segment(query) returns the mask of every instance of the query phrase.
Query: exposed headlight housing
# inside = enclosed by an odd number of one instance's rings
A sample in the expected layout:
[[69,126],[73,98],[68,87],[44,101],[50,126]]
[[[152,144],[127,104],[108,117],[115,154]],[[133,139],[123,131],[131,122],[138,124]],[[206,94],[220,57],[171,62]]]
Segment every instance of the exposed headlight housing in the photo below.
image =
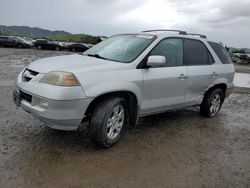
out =
[[53,71],[44,75],[39,82],[42,83],[50,84],[54,85],[63,86],[78,86],[80,85],[79,82],[73,73],[67,72],[57,71]]

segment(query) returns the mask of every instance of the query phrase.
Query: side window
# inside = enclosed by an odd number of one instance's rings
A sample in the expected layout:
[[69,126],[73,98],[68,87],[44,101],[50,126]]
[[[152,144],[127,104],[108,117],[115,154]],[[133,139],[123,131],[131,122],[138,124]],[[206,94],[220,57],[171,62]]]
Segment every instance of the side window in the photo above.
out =
[[0,40],[6,41],[8,38],[6,37],[0,37]]
[[205,65],[212,64],[214,60],[213,59],[213,58],[209,52],[206,46],[201,42],[197,40],[187,39],[185,41],[185,64],[190,65]]
[[179,66],[181,66],[183,63],[183,46],[182,39],[172,38],[168,39],[166,39],[157,44],[155,48],[151,51],[150,55],[158,55],[165,56],[166,58],[166,67]]
[[228,64],[232,63],[231,59],[228,52],[226,50],[223,46],[217,43],[212,42],[208,42],[209,44],[217,55],[222,63],[224,64]]
[[15,41],[15,39],[11,37],[8,37],[7,40],[11,42]]

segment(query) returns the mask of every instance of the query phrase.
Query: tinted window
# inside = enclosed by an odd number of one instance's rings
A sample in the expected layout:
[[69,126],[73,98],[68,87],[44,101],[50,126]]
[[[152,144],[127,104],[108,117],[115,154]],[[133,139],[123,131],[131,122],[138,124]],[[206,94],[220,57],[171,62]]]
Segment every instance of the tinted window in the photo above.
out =
[[0,37],[1,40],[7,40],[9,38],[5,37]]
[[166,66],[179,66],[183,64],[183,46],[182,39],[166,39],[157,44],[157,46],[151,51],[150,55],[158,55],[165,56],[166,58]]
[[44,44],[49,42],[45,40],[36,40],[36,42],[40,43],[44,43]]
[[201,42],[197,40],[186,39],[185,46],[185,63],[188,65],[206,65],[211,64],[213,63],[213,59],[206,46]]
[[232,63],[231,59],[228,52],[226,50],[223,46],[217,43],[212,42],[208,42],[215,52],[219,58],[222,63],[224,64],[228,64]]
[[8,37],[8,41],[15,41],[15,39],[11,37]]

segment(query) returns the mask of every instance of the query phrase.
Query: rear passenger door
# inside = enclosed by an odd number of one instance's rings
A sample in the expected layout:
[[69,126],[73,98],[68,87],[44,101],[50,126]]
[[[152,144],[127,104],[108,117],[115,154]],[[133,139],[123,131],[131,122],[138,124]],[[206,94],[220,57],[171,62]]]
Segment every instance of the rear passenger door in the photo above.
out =
[[185,101],[186,105],[190,105],[197,104],[201,103],[204,94],[207,89],[211,86],[213,81],[213,77],[216,76],[216,72],[214,66],[213,67],[214,60],[208,49],[204,43],[202,41],[194,39],[185,39],[184,42],[184,60],[186,67],[187,65],[188,76],[189,74],[187,88],[185,96]]

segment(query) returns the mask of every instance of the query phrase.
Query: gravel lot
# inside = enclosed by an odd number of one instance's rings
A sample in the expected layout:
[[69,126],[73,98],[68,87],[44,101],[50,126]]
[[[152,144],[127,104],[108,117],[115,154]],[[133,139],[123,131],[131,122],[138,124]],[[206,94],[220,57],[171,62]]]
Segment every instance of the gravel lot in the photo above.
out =
[[197,110],[193,108],[151,116],[141,119],[137,130],[128,129],[120,143],[111,149],[105,150],[97,148],[83,131],[69,132],[58,131],[48,128],[41,122],[22,110],[16,108],[12,102],[12,82],[25,64],[42,57],[69,54],[69,52],[43,51],[24,49],[12,49],[0,48],[0,160],[0,187],[42,187],[46,188],[55,187],[165,187],[250,187],[250,94],[233,93],[225,102],[221,112],[216,118],[209,119],[199,116]]

